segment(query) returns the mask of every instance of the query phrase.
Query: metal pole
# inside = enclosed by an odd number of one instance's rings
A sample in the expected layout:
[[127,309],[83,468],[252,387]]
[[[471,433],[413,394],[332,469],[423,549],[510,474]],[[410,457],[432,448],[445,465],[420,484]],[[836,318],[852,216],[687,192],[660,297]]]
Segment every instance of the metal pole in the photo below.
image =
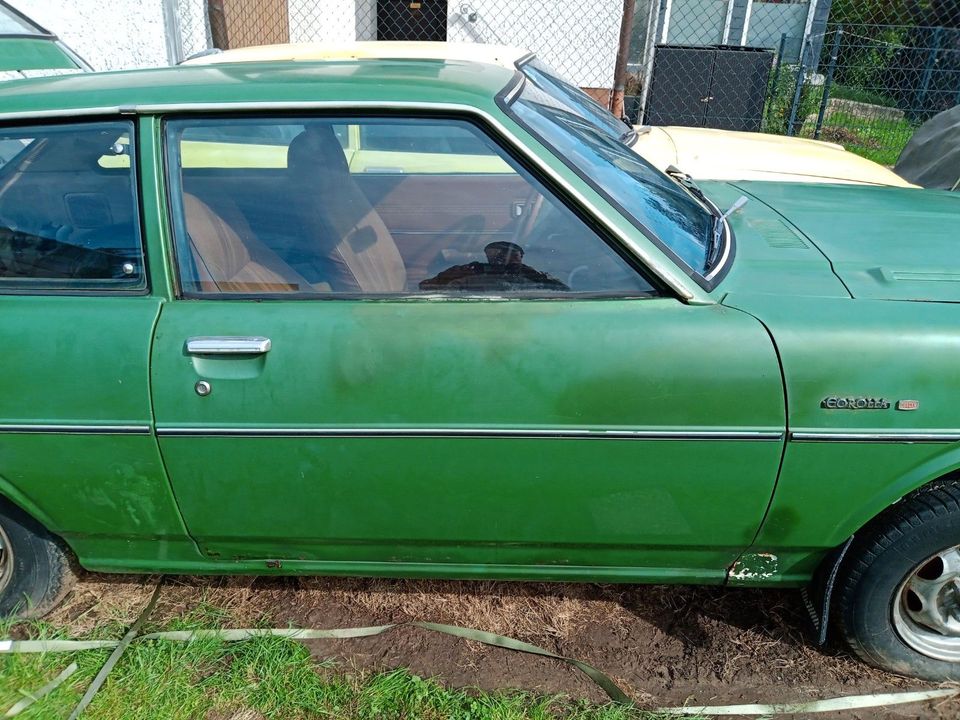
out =
[[843,33],[843,25],[840,25],[836,31],[824,85],[814,136],[815,139],[819,139],[821,132],[833,78],[838,58],[839,50]]
[[746,46],[748,33],[752,15],[753,4],[753,0],[747,0],[747,2],[739,45]]
[[206,2],[208,19],[210,28],[212,46],[219,49],[224,50],[229,48],[229,42],[223,4],[223,0],[207,0]]
[[176,5],[176,0],[163,0],[163,18],[165,33],[165,41],[167,52],[168,63],[171,65],[178,65],[184,58],[183,47],[179,16]]
[[671,20],[673,0],[663,0],[663,22],[661,28],[661,34],[660,43],[665,45],[668,41],[669,29]]
[[787,38],[787,34],[782,32],[778,52],[775,59],[775,67],[771,87],[768,93],[768,102],[769,104],[767,116],[768,127],[771,115],[774,109],[774,103],[769,99],[776,99],[777,95],[779,80]]
[[623,13],[621,23],[619,45],[614,74],[614,85],[611,100],[611,111],[616,117],[620,118],[624,116],[624,104],[625,86],[634,17],[637,0],[624,0]]
[[725,45],[729,44],[729,38],[734,8],[736,0],[728,0],[728,1],[721,39],[721,44]]
[[791,136],[795,135],[795,126],[805,79],[806,69],[805,64],[807,53],[809,50],[810,42],[809,37],[801,49],[801,54],[798,68],[796,85],[793,100],[791,105],[787,127],[787,135]]
[[646,48],[643,75],[643,86],[641,94],[638,123],[644,123],[656,51],[657,37],[660,12],[666,0],[650,0],[650,14],[648,18],[647,35],[645,39]]
[[943,28],[937,26],[934,30],[933,46],[931,49],[925,65],[920,87],[915,108],[916,112],[923,112],[925,105],[930,83],[941,45]]

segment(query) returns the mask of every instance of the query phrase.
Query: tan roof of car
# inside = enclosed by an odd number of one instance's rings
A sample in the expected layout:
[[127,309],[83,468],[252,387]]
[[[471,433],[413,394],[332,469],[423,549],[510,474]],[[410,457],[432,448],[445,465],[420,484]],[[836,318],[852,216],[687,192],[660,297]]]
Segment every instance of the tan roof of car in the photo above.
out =
[[322,60],[393,59],[459,60],[490,63],[513,70],[517,61],[532,53],[522,49],[508,46],[476,43],[386,41],[358,41],[341,43],[299,43],[270,45],[233,49],[201,56],[187,60],[182,64],[213,64],[237,62],[283,60],[296,61]]

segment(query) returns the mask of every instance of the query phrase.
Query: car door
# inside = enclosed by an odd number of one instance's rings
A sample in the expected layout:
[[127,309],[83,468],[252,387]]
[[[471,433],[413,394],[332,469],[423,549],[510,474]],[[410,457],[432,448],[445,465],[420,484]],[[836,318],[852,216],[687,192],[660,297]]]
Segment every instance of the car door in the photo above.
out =
[[[655,280],[471,121],[414,117],[348,119],[351,124],[399,124],[470,137],[512,169],[510,173],[455,172],[457,152],[446,150],[444,208],[458,207],[463,223],[442,233],[431,221],[437,175],[393,171],[376,193],[348,168],[330,121],[320,118],[181,118],[166,121],[168,177],[181,297],[165,307],[154,338],[152,372],[157,434],[169,475],[189,530],[208,556],[330,572],[631,579],[650,577],[716,581],[755,534],[771,495],[782,448],[784,415],[782,386],[775,353],[763,328],[752,317],[723,307],[687,305],[661,291]],[[295,126],[285,171],[240,166],[258,150],[240,142],[224,167],[181,167],[180,148],[215,125],[246,124]],[[402,227],[391,227],[377,208],[398,192],[411,204]],[[422,233],[410,220],[418,212],[424,217]]]
[[5,149],[0,164],[0,341],[3,347],[2,388],[0,395],[0,493],[38,516],[50,530],[65,538],[88,564],[109,559],[122,566],[128,557],[156,552],[157,541],[183,537],[183,527],[171,497],[152,430],[148,367],[153,328],[162,302],[149,288],[139,213],[132,122],[127,118],[72,122],[22,119],[18,125],[0,127],[0,145]]

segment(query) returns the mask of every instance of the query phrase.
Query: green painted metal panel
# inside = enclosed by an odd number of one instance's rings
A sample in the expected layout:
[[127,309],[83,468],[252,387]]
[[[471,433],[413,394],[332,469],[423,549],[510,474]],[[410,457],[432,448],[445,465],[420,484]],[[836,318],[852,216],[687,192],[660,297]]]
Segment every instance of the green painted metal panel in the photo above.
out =
[[[0,492],[41,517],[51,530],[94,549],[97,537],[165,539],[184,536],[184,529],[172,497],[154,437],[148,433],[152,420],[148,382],[148,356],[152,329],[161,303],[154,297],[116,297],[0,296],[0,342],[4,348],[0,419]],[[83,434],[75,432],[23,432],[9,426],[52,426],[74,428],[95,425],[120,425],[144,428],[140,434]]]
[[[736,184],[755,198],[754,202],[766,204],[797,228],[829,259],[834,272],[853,296],[862,299],[939,301],[960,302],[960,254],[957,250],[957,218],[960,214],[960,195],[951,192],[908,188],[752,182]],[[755,209],[751,202],[742,212],[749,216]],[[782,274],[785,278],[792,269],[785,262]]]
[[22,38],[0,37],[0,71],[40,70],[51,69],[80,69],[75,61],[54,40],[39,38]]
[[[365,563],[443,563],[466,566],[578,566],[582,577],[599,568],[681,568],[691,577],[722,579],[724,569],[752,540],[769,501],[781,455],[784,408],[779,368],[768,335],[750,316],[719,306],[687,306],[673,299],[575,301],[331,301],[309,302],[179,301],[164,306],[153,349],[153,379],[158,432],[192,429],[199,437],[160,436],[160,445],[189,530],[209,556],[233,559],[274,558],[344,564],[361,573]],[[495,433],[552,430],[769,432],[774,440],[529,438],[499,436]],[[197,335],[261,335],[271,338],[274,348],[260,357],[192,357],[183,352],[186,339]],[[204,432],[279,428],[341,431],[353,437],[204,437]],[[428,437],[373,437],[364,432],[376,429],[437,430]],[[200,378],[211,382],[212,394],[200,398],[193,389]],[[449,437],[458,431],[487,437]]]
[[[960,305],[945,303],[912,303],[841,299],[784,297],[732,294],[724,302],[753,313],[769,327],[780,353],[787,387],[790,431],[794,433],[857,433],[864,434],[945,433],[960,434]],[[878,513],[915,488],[960,468],[960,442],[792,442],[787,445],[783,467],[770,513],[757,540],[757,548],[796,553],[793,561],[806,568],[808,554],[838,545]],[[828,396],[885,398],[889,408],[851,410],[823,408],[821,403]],[[920,404],[915,411],[897,410],[898,400],[915,400]],[[782,563],[782,572],[791,573],[789,561]]]

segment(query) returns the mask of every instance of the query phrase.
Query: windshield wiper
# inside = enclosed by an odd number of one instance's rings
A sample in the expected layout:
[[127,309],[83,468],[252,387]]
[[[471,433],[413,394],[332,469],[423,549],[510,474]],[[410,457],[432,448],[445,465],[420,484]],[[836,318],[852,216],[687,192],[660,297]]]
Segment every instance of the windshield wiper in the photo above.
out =
[[714,215],[713,231],[710,245],[708,249],[707,267],[712,267],[716,260],[716,256],[719,252],[723,244],[724,227],[726,219],[745,205],[750,200],[746,195],[742,195],[723,213]]
[[664,172],[698,199],[710,208],[711,212],[716,216],[717,213],[714,212],[712,203],[710,203],[701,189],[696,183],[691,176],[673,165],[669,165]]
[[707,255],[705,268],[709,269],[714,263],[722,243],[725,215],[722,215],[716,207],[706,196],[690,175],[673,165],[669,165],[664,172],[703,204],[709,211],[713,218],[713,225],[711,234],[707,239]]

